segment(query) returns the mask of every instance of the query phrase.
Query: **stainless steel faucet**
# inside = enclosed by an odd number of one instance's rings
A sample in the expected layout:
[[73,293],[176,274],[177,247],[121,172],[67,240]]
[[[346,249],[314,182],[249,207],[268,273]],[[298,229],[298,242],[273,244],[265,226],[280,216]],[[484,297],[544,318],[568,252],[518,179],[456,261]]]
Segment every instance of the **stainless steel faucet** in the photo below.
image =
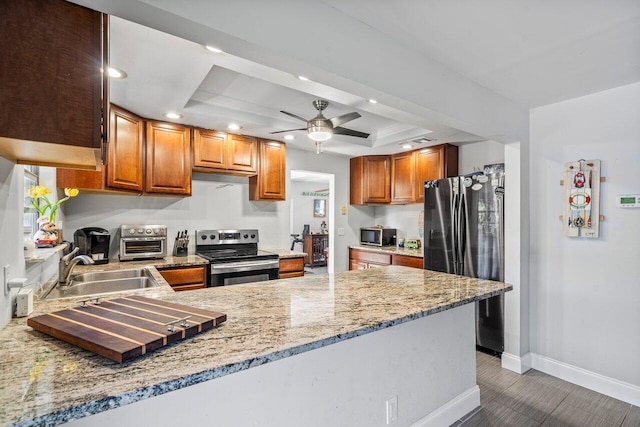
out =
[[64,256],[60,259],[59,268],[59,273],[58,286],[67,286],[68,284],[71,273],[74,267],[80,262],[84,264],[94,264],[94,260],[85,255],[73,256],[79,252],[79,247],[77,247],[68,254]]

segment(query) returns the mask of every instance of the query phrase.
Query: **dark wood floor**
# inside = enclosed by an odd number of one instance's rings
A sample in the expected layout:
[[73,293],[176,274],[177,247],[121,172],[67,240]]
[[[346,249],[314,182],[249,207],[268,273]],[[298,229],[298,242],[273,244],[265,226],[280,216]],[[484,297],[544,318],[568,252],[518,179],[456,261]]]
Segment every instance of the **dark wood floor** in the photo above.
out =
[[483,353],[477,352],[477,379],[481,395],[481,408],[454,424],[455,427],[496,426],[518,427],[523,426],[607,426],[640,427],[640,408],[534,370],[522,375],[501,368],[500,359]]

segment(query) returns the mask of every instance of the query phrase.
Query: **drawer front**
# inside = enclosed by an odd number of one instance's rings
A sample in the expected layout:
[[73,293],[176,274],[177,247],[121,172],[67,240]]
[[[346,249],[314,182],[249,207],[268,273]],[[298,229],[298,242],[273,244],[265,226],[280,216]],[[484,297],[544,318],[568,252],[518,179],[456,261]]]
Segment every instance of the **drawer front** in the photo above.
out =
[[363,251],[363,250],[350,249],[350,259],[376,263],[384,265],[391,265],[391,255],[374,252]]
[[280,279],[284,279],[298,277],[302,277],[304,276],[304,272],[302,271],[296,271],[294,272],[289,272],[285,273],[281,272],[279,273],[279,277]]
[[184,291],[194,290],[199,289],[203,289],[206,287],[204,283],[197,283],[195,284],[188,284],[172,285],[173,290],[177,292]]
[[161,270],[159,272],[170,285],[193,284],[199,284],[206,283],[205,276],[205,266],[200,266],[198,267],[190,267],[173,269]]
[[297,258],[287,258],[279,260],[279,272],[281,277],[283,277],[283,273],[298,272],[303,272],[304,268],[304,257],[299,257]]
[[393,255],[392,260],[392,264],[395,265],[405,266],[410,267],[423,269],[423,258],[409,256],[403,255]]

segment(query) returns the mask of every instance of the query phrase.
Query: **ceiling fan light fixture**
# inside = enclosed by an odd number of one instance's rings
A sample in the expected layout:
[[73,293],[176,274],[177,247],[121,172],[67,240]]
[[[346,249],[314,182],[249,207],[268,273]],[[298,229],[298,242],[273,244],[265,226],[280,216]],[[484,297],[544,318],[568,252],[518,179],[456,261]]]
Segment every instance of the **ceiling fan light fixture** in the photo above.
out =
[[320,142],[328,140],[332,137],[332,130],[327,128],[321,128],[313,126],[308,128],[308,135],[311,140]]

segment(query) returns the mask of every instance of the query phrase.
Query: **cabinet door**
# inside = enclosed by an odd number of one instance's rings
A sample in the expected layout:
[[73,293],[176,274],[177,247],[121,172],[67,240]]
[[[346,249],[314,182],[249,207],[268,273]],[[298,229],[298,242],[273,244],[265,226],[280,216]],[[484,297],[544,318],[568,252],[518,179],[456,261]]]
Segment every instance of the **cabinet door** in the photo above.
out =
[[190,132],[189,128],[181,125],[152,121],[148,121],[146,129],[146,170],[145,191],[149,193],[159,193],[183,195],[191,195],[191,177]]
[[296,258],[285,258],[279,260],[279,278],[283,279],[284,278],[299,277],[304,276],[304,257],[298,257]]
[[397,265],[410,267],[422,269],[423,267],[423,258],[403,255],[397,255],[393,254],[392,257],[392,264]]
[[229,159],[228,168],[235,171],[251,173],[256,173],[256,163],[258,142],[256,138],[246,136],[230,134],[228,141],[228,153]]
[[364,203],[390,203],[391,199],[390,190],[390,181],[391,163],[390,156],[368,156],[364,158],[363,171],[364,180],[363,185]]
[[194,167],[196,170],[201,169],[226,170],[228,166],[227,133],[197,128],[194,131],[193,151],[194,157]]
[[426,181],[444,178],[444,172],[443,168],[444,164],[444,150],[440,147],[429,147],[415,152],[415,163],[416,179],[415,183],[416,201],[420,202],[424,202],[424,182]]
[[391,156],[392,166],[391,191],[391,202],[397,204],[413,203],[415,200],[416,187],[415,182],[415,158],[413,152],[408,152]]
[[350,259],[349,266],[349,270],[363,270],[368,268],[368,266],[367,262],[353,259]]
[[269,200],[274,201],[281,200],[285,200],[286,176],[286,147],[284,143],[273,141],[260,141],[259,146],[259,156],[258,171],[257,175],[250,177],[249,182],[250,186],[249,193],[250,200]]
[[350,163],[350,203],[356,205],[389,203],[391,200],[391,157],[386,155],[379,156],[366,156],[351,158]]
[[206,271],[204,266],[197,266],[195,267],[184,267],[159,270],[159,272],[163,277],[175,291],[182,291],[198,289],[206,287]]
[[[25,163],[57,166],[66,165],[80,165],[86,168],[96,164],[92,151],[72,149],[68,146],[95,149],[100,149],[102,141],[102,110],[107,109],[105,92],[108,81],[101,71],[107,50],[102,47],[103,30],[107,30],[101,13],[61,0],[20,0],[16,1],[0,1],[2,61],[0,68],[0,104],[4,112],[0,115],[0,137],[8,138],[0,143],[0,152],[6,152],[7,157]],[[44,146],[40,143],[55,143]]]
[[110,141],[108,145],[107,182],[107,187],[142,192],[143,188],[143,178],[144,156],[143,150],[144,136],[144,121],[139,117],[112,104],[110,111]]

